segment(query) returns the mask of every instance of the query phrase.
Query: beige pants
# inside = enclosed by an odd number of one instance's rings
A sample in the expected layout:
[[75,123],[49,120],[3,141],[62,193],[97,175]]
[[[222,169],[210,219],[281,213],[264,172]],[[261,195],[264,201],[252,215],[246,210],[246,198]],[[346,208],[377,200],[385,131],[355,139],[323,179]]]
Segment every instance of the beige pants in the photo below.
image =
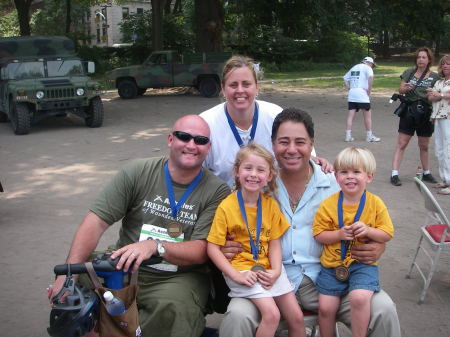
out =
[[[254,336],[255,332],[260,320],[260,314],[256,307],[250,300],[243,298],[233,298],[230,303],[220,326],[220,337],[247,337]],[[371,319],[369,325],[367,336],[374,337],[400,337],[401,335],[399,322],[395,304],[386,292],[382,290],[373,295],[371,303]],[[318,293],[314,284],[309,278],[305,276],[296,295],[301,307],[310,311],[317,312],[318,306]],[[342,300],[336,319],[350,327],[350,306],[348,296],[344,296]]]

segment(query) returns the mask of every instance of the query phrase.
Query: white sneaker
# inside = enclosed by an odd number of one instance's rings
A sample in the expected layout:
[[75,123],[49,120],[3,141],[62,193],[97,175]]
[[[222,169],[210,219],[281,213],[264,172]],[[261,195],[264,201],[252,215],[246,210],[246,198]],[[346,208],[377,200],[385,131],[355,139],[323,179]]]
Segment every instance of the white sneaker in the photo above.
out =
[[375,136],[376,135],[371,135],[373,136],[367,136],[366,139],[367,142],[380,142],[381,139],[380,138]]
[[351,136],[346,136],[345,138],[345,142],[353,142],[354,140],[354,138],[350,135]]

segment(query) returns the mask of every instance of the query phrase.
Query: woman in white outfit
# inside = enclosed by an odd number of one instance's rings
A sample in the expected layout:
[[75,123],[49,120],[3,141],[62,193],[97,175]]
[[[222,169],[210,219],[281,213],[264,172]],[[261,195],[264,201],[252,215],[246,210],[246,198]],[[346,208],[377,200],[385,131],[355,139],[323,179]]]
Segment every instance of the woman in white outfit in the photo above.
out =
[[441,79],[436,82],[433,88],[428,90],[428,100],[432,102],[433,106],[433,111],[431,117],[432,121],[434,121],[435,135],[435,153],[439,163],[439,173],[442,181],[433,186],[440,189],[438,193],[446,195],[450,195],[450,108],[449,104],[450,96],[450,55],[444,55],[439,62],[438,69],[438,73]]
[[[271,135],[273,120],[283,109],[278,105],[256,99],[259,92],[259,86],[253,60],[244,56],[234,55],[224,65],[222,80],[222,94],[227,102],[219,104],[199,115],[209,124],[211,132],[211,149],[205,160],[204,165],[227,183],[232,188],[234,183],[233,168],[235,157],[241,146],[244,146],[253,141],[263,146],[272,153]],[[324,171],[331,171],[331,166],[326,160],[312,157],[314,161],[322,166]]]

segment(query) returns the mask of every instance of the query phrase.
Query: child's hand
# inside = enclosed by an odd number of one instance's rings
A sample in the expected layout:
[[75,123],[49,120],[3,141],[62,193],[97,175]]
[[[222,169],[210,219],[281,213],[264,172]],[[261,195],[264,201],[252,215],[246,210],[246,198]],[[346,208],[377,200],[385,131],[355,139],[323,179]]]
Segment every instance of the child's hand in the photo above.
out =
[[257,282],[258,278],[256,273],[252,271],[247,271],[241,272],[237,272],[232,278],[234,282],[244,285],[248,287],[251,287]]
[[344,240],[353,240],[354,238],[353,228],[351,227],[354,225],[346,226],[348,225],[344,225],[340,230],[339,228],[339,236],[341,241]]
[[257,274],[258,280],[265,289],[270,289],[275,282],[278,278],[280,274],[271,269],[272,270],[263,271],[261,270],[257,271]]
[[353,233],[356,238],[365,237],[367,237],[368,236],[369,228],[367,225],[360,221],[359,221],[357,222],[356,222],[352,225],[351,226],[353,230]]

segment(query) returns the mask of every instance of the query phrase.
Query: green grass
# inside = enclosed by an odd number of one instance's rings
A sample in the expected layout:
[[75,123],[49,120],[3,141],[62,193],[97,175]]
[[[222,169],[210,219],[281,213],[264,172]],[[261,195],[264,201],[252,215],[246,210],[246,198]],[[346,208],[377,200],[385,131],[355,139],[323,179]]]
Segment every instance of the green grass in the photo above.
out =
[[[336,69],[332,69],[328,66],[322,70],[314,64],[314,70],[299,71],[293,72],[271,72],[265,73],[265,80],[292,80],[299,79],[298,81],[278,82],[278,85],[283,86],[309,87],[316,88],[344,88],[343,80],[342,77],[348,69],[342,69],[342,65],[336,65]],[[374,68],[375,77],[374,80],[374,89],[387,89],[394,90],[398,89],[400,82],[400,74],[406,69],[412,66],[411,63],[405,62],[396,62],[382,61],[377,63],[377,67]],[[326,79],[322,79],[300,80],[306,78],[314,78],[316,77],[336,77],[338,78]]]

